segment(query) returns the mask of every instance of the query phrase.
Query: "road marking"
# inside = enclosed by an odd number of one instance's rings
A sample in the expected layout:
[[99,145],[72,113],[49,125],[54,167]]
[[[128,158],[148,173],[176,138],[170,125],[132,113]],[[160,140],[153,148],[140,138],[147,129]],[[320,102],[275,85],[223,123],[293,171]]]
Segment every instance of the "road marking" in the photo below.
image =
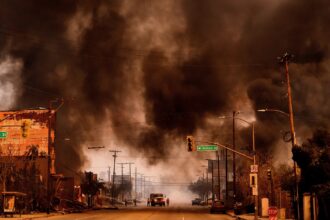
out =
[[80,217],[76,218],[75,219],[75,220],[79,220],[86,219],[93,217],[96,217],[98,215],[94,215],[90,216],[82,217],[78,218]]

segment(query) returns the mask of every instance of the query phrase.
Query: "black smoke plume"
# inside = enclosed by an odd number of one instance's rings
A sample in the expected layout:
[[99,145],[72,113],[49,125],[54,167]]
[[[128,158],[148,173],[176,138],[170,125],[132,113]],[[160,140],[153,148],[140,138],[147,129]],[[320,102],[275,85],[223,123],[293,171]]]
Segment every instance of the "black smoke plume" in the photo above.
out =
[[[24,108],[34,106],[47,106],[50,99],[62,97],[68,101],[58,114],[58,162],[70,162],[72,167],[78,169],[84,162],[81,147],[85,142],[99,141],[94,129],[108,121],[117,139],[135,150],[153,156],[165,157],[171,150],[165,145],[174,140],[182,140],[185,135],[194,133],[201,128],[210,133],[214,132],[208,120],[235,110],[254,110],[267,107],[276,108],[287,111],[283,70],[277,63],[276,57],[287,51],[295,55],[295,62],[289,66],[292,79],[295,113],[297,117],[298,135],[310,134],[309,128],[325,125],[329,120],[329,62],[328,47],[330,14],[328,1],[323,0],[309,1],[305,0],[283,1],[220,1],[216,0],[194,1],[187,0],[175,1],[124,1],[120,0],[74,1],[61,0],[54,2],[38,0],[28,1],[5,0],[0,2],[0,60],[8,56],[23,61],[21,95],[18,99],[15,108]],[[256,113],[257,123],[257,145],[260,150],[269,151],[280,137],[279,132],[288,121],[277,116]],[[70,137],[70,143],[60,143],[64,137]],[[230,132],[230,126],[222,127],[222,132]]]

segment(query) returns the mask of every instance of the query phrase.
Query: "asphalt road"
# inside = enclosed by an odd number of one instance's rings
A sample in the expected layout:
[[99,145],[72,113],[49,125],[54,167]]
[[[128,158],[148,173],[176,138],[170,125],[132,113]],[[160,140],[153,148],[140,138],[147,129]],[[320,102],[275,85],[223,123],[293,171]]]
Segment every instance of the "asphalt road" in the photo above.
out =
[[233,220],[234,218],[224,214],[209,214],[209,209],[205,207],[178,206],[171,206],[169,207],[135,207],[121,208],[118,210],[104,210],[90,211],[82,213],[67,214],[54,216],[45,218],[39,218],[37,219],[60,220],[64,220],[68,219],[73,220],[114,220],[211,220],[215,219],[220,220]]

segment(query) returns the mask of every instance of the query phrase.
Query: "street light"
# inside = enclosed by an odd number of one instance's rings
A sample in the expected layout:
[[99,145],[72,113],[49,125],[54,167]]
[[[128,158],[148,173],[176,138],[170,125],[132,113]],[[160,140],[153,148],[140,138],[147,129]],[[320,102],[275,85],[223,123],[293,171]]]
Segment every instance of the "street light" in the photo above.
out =
[[275,109],[270,109],[267,108],[263,109],[259,109],[256,111],[261,112],[277,112],[282,114],[288,117],[290,117],[289,114],[281,110]]
[[[251,126],[252,126],[252,138],[253,162],[254,167],[256,164],[256,158],[255,141],[255,126],[254,122],[250,122],[244,119],[237,117],[236,118],[236,114],[233,114],[233,116],[220,116],[219,118],[223,119],[228,118],[234,118],[246,123]],[[254,219],[257,220],[258,218],[258,186],[256,186],[256,195],[254,195],[255,205],[255,214]],[[235,172],[235,170],[232,171]],[[257,177],[258,179],[258,174]],[[235,185],[235,180],[234,183]]]

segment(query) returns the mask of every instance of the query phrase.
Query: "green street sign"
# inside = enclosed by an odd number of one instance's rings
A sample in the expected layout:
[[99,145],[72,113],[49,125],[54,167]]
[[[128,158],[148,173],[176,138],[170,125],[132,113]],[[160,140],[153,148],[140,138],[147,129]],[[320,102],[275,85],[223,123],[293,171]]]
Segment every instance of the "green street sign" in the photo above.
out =
[[0,138],[7,138],[7,136],[8,132],[2,131],[0,131]]
[[216,151],[218,150],[218,146],[214,145],[198,145],[197,147],[197,151]]

